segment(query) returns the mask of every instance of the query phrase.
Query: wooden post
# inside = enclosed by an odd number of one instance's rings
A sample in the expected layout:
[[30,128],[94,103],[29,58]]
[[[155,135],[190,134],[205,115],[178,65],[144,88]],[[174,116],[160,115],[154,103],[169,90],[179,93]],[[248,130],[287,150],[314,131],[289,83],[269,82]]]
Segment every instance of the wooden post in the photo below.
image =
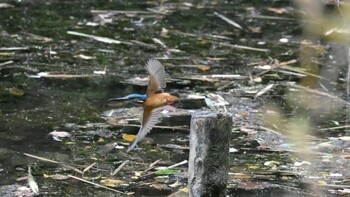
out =
[[188,180],[189,194],[194,197],[209,196],[226,196],[226,189],[228,178],[228,167],[229,145],[230,135],[232,127],[232,115],[221,114],[205,111],[196,113],[192,117],[191,121],[190,142],[189,168],[188,170]]

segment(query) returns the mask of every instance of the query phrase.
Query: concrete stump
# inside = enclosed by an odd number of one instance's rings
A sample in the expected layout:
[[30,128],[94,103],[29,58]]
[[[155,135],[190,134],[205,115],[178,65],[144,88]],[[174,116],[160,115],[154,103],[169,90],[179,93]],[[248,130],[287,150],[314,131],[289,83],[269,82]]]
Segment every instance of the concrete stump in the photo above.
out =
[[221,114],[205,111],[196,113],[192,117],[191,121],[190,142],[190,153],[189,157],[188,182],[189,194],[194,197],[209,196],[213,196],[217,197],[221,196],[225,197],[228,178],[228,167],[229,145],[230,135],[232,127],[232,115]]

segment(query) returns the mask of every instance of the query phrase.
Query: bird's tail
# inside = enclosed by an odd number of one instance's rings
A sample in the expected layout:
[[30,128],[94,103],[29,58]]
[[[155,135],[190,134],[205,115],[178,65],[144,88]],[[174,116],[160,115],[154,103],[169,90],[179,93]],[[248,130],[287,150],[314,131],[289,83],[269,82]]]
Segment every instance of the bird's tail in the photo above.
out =
[[128,146],[127,152],[129,152],[135,148],[137,144],[138,140],[137,137],[129,147]]

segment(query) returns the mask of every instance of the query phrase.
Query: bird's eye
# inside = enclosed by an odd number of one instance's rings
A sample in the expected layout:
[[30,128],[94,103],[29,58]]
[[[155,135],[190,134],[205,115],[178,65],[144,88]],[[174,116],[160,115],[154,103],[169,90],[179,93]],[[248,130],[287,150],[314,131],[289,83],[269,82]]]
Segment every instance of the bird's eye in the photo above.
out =
[[158,94],[164,92],[162,90],[159,90],[155,91],[155,94]]
[[173,104],[174,102],[174,100],[170,97],[166,97],[167,104]]

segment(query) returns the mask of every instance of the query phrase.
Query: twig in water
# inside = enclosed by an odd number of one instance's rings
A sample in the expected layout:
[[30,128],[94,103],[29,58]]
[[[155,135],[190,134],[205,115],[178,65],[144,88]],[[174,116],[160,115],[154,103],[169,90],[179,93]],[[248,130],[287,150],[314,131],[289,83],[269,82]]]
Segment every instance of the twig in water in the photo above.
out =
[[305,71],[303,71],[299,69],[289,66],[285,65],[280,66],[277,68],[279,68],[295,72],[307,75],[318,78],[323,79],[328,81],[330,80],[319,75],[316,75],[312,73]]
[[290,84],[290,86],[292,86],[296,88],[298,88],[311,93],[317,94],[319,95],[328,97],[336,100],[344,104],[349,105],[350,105],[350,103],[342,99],[328,93],[313,89],[303,86],[295,84]]
[[242,29],[242,27],[237,23],[223,15],[220,14],[216,12],[214,12],[214,15],[218,16],[220,18],[226,22],[240,29]]
[[93,163],[85,168],[82,172],[84,173],[93,167],[93,166],[97,164],[95,161],[94,163]]
[[279,135],[283,135],[281,133],[269,128],[262,126],[258,127],[260,128],[273,133]]
[[256,94],[254,98],[255,99],[260,96],[264,94],[270,90],[274,85],[275,84],[270,84],[268,85],[263,89]]
[[189,161],[185,160],[181,162],[170,166],[168,167],[166,167],[160,170],[158,170],[154,172],[148,173],[150,174],[142,175],[144,176],[148,176],[154,174],[163,170],[170,169],[174,168],[181,165],[187,164],[188,162]]
[[117,174],[124,166],[125,165],[129,162],[129,160],[125,160],[124,162],[120,164],[116,170],[115,169],[113,173],[110,174],[113,176]]
[[155,45],[151,44],[150,44],[136,40],[130,40],[131,43],[145,47],[154,49],[158,49],[157,48]]
[[110,44],[122,44],[120,43],[132,45],[132,43],[128,42],[121,41],[105,37],[96,36],[82,33],[73,31],[67,31],[67,34],[79,36],[84,37],[90,38],[100,42],[102,42]]
[[130,11],[120,10],[91,10],[90,12],[93,14],[151,14],[151,12],[147,11],[134,11],[128,10]]
[[70,166],[66,164],[52,160],[45,158],[41,157],[26,153],[22,153],[25,155],[29,157],[31,157],[42,161],[58,164],[65,168],[70,169],[81,174],[82,174],[84,173],[80,170],[72,166]]
[[92,185],[106,189],[114,192],[122,194],[127,195],[127,194],[118,190],[113,189],[99,184],[83,179],[72,175],[68,175],[68,177],[84,182]]
[[13,64],[15,62],[11,60],[9,61],[5,61],[7,62],[0,63],[0,66],[4,66],[9,64]]
[[265,49],[252,47],[240,45],[234,44],[223,43],[219,43],[220,45],[225,46],[231,47],[234,48],[248,50],[262,52],[267,52],[271,51],[269,49]]
[[159,159],[149,165],[149,168],[144,171],[143,173],[147,172],[152,169],[153,169],[155,165],[161,161],[163,160],[161,159]]
[[279,20],[284,20],[293,21],[297,21],[297,19],[293,18],[280,17],[272,16],[256,15],[250,15],[252,16],[247,16],[247,18],[251,18],[262,19]]
[[24,50],[28,50],[31,48],[29,47],[2,47],[1,46],[0,51],[17,51]]
[[317,129],[320,131],[335,130],[339,129],[350,128],[350,125],[344,125],[342,126],[333,127],[325,128]]

